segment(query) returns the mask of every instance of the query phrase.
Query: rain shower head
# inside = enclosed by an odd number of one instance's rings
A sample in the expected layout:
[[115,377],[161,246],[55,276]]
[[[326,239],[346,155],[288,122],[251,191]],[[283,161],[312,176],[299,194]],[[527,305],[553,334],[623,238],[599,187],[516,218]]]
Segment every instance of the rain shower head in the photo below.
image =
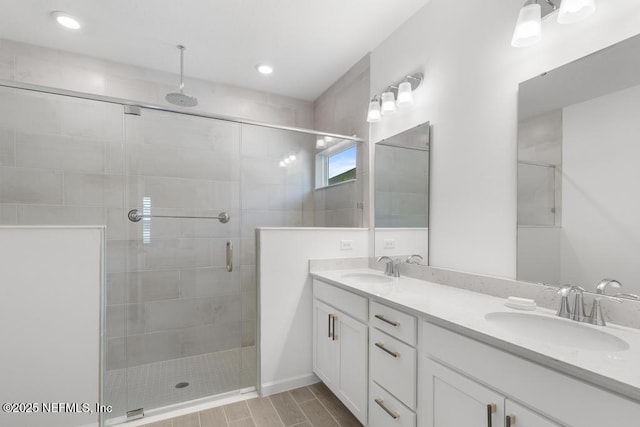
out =
[[183,58],[185,47],[181,45],[176,46],[180,51],[180,82],[179,91],[166,94],[166,99],[169,103],[183,107],[192,107],[197,106],[198,103],[197,98],[184,93],[183,63]]

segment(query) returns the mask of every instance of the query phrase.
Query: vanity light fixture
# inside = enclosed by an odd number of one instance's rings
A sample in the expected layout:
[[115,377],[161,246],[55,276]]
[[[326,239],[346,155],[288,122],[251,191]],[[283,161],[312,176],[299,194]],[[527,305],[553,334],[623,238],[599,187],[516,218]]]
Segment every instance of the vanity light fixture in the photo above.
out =
[[413,104],[413,92],[419,87],[422,82],[424,77],[422,73],[416,73],[407,76],[399,82],[389,86],[385,90],[381,95],[375,94],[369,103],[367,118],[367,122],[372,123],[379,122],[384,114],[395,112],[397,108],[405,107]]
[[405,79],[398,87],[398,92],[397,103],[398,107],[400,107],[413,104],[413,94],[410,82]]
[[581,21],[591,16],[595,11],[595,0],[562,0],[559,10],[557,21],[561,24],[569,24]]
[[381,114],[380,97],[376,94],[373,99],[370,101],[368,111],[367,118],[367,122],[372,123],[380,121],[382,116]]
[[326,139],[321,137],[317,139],[316,144],[316,149],[318,149],[318,150],[326,148],[327,144]]
[[81,28],[81,24],[77,19],[65,12],[59,11],[52,11],[51,15],[57,22],[60,25],[68,29],[77,30]]
[[557,22],[561,24],[569,24],[581,21],[591,16],[595,11],[595,0],[527,0],[519,12],[518,19],[514,31],[511,44],[514,47],[527,47],[537,43],[542,39],[542,19],[558,11],[557,18]]
[[391,88],[388,88],[387,91],[382,94],[382,100],[381,111],[382,115],[395,112],[397,108],[394,94],[391,90]]

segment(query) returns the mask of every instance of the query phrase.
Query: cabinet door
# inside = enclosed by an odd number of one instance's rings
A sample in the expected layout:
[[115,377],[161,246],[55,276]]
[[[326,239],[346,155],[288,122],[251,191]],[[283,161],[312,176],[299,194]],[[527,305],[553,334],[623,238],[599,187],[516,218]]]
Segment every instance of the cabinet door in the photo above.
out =
[[520,405],[508,399],[505,402],[505,411],[506,415],[505,422],[505,427],[561,427],[561,425],[553,422],[536,413],[531,410]]
[[338,311],[336,326],[336,341],[340,346],[340,372],[338,390],[341,399],[359,421],[366,425],[367,403],[367,349],[368,343],[367,326]]
[[427,420],[426,425],[430,427],[502,427],[504,423],[504,397],[465,377],[433,361],[428,359],[425,364],[424,388],[426,397],[425,402],[426,410],[424,415]]
[[330,307],[314,299],[314,312],[313,325],[314,329],[313,344],[313,363],[314,371],[323,382],[331,388],[337,387],[339,376],[339,341],[335,340],[333,334],[336,311]]

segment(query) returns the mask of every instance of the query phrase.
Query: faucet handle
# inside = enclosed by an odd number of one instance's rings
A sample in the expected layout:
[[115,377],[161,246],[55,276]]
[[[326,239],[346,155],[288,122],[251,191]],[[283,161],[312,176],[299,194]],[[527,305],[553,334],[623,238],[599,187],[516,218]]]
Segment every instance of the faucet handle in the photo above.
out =
[[561,297],[560,306],[556,314],[560,317],[567,318],[571,318],[571,309],[568,300],[568,296],[572,289],[572,285],[564,285],[556,291]]
[[604,278],[597,286],[596,289],[596,293],[598,294],[605,295],[606,293],[606,289],[610,286],[614,288],[618,288],[622,287],[622,284],[618,281],[614,279],[608,279]]

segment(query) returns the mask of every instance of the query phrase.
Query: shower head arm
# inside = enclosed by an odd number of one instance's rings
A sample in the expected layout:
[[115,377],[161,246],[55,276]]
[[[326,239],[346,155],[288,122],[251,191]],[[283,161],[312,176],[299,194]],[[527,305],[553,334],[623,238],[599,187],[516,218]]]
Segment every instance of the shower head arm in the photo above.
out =
[[179,84],[180,93],[183,93],[184,89],[184,72],[183,74],[184,66],[184,53],[185,47],[182,45],[177,45],[177,46],[180,51],[180,86]]

